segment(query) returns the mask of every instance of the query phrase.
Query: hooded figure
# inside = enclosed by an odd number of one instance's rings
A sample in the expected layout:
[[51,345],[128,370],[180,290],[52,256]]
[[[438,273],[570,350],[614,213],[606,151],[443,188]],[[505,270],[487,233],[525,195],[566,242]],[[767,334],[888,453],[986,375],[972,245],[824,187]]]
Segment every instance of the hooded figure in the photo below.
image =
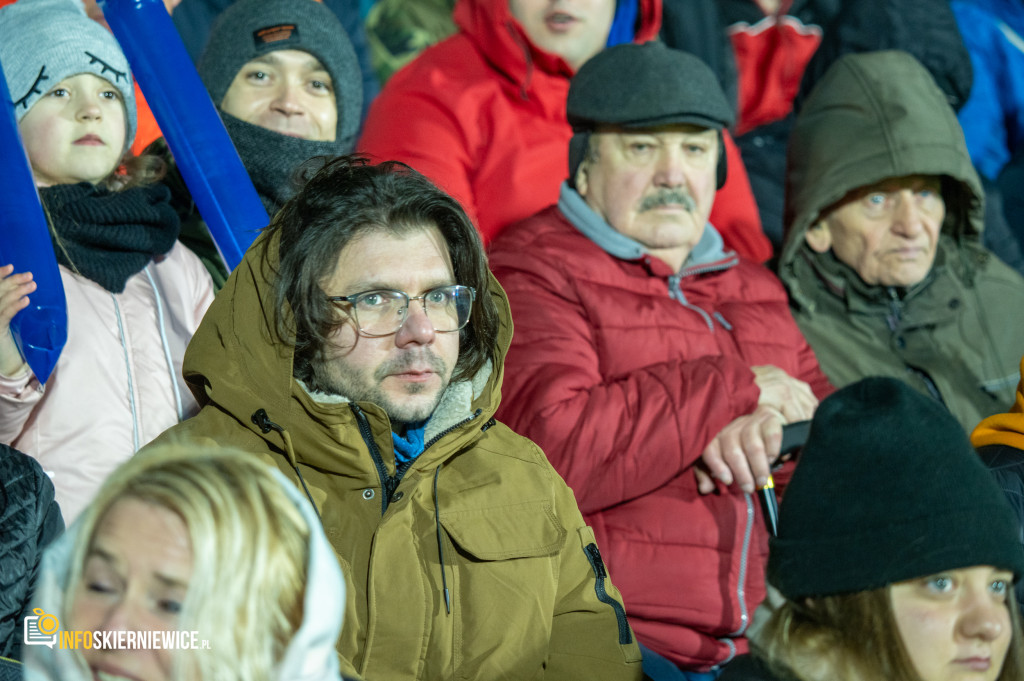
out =
[[[872,374],[896,377],[943,403],[967,430],[1013,401],[1017,362],[1024,350],[1024,280],[979,243],[983,222],[983,192],[952,108],[927,71],[911,56],[898,50],[845,55],[828,71],[807,100],[795,124],[789,147],[786,201],[787,238],[780,260],[780,277],[787,287],[794,316],[830,380],[840,387]],[[840,229],[835,216],[846,210],[883,211],[886,221],[858,217],[865,229],[859,236],[848,224]],[[899,178],[929,185],[911,192],[899,188]]]
[[[110,477],[91,508],[46,551],[32,604],[40,632],[62,640],[64,633],[85,631],[92,635],[92,645],[25,646],[26,681],[84,681],[112,676],[199,681],[228,678],[244,681],[342,681],[335,646],[342,627],[345,581],[312,505],[281,473],[238,451],[171,445],[136,457]],[[169,629],[191,633],[195,643],[113,648],[103,641],[103,634],[169,633]],[[158,602],[149,608],[139,605],[139,593]]]
[[[344,671],[369,679],[586,679],[594,681],[640,679],[640,655],[618,592],[609,580],[591,528],[585,525],[571,492],[537,446],[494,420],[512,328],[507,298],[488,271],[476,232],[456,202],[403,165],[365,166],[357,160],[337,159],[307,182],[250,249],[221,292],[188,351],[183,373],[204,406],[197,417],[166,432],[156,442],[190,441],[228,443],[263,457],[286,473],[315,503],[330,541],[350,580],[345,629],[339,645]],[[368,318],[335,311],[367,308],[335,306],[328,295],[357,293],[330,284],[349,250],[370,242],[381,254],[399,247],[385,236],[395,229],[439,231],[454,266],[449,278],[475,291],[471,317],[459,333],[458,360],[450,382],[440,384],[426,420],[398,434],[397,391],[351,398],[338,375],[347,371],[333,346],[324,349],[304,331],[312,308],[323,305],[332,343]],[[403,320],[396,331],[358,336],[356,353],[412,334]],[[372,274],[377,301],[397,284],[381,255]],[[426,293],[397,316],[422,321],[427,312]],[[334,274],[294,275],[296,267],[308,272],[322,258]],[[415,354],[427,354],[424,340]]]

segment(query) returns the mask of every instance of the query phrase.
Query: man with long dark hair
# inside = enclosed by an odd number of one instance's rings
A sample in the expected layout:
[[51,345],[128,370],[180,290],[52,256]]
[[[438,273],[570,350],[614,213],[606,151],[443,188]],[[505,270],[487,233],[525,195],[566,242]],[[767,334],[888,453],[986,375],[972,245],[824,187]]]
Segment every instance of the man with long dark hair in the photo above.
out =
[[459,204],[419,174],[398,162],[371,166],[359,157],[331,160],[284,207],[227,282],[186,353],[184,373],[203,408],[198,416],[161,437],[212,440],[262,454],[307,492],[352,583],[346,607],[346,627],[339,644],[344,672],[372,679],[501,678],[640,679],[640,657],[617,590],[610,583],[592,531],[584,523],[571,492],[537,447],[492,418],[500,399],[503,360],[512,335],[507,299],[489,273],[479,237]]

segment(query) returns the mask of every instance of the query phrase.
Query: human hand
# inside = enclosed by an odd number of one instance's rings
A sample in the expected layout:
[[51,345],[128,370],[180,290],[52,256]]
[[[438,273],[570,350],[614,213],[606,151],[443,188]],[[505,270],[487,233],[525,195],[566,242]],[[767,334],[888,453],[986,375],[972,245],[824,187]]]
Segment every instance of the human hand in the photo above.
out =
[[778,410],[766,405],[761,405],[752,413],[735,419],[723,428],[706,447],[698,464],[694,469],[699,494],[708,494],[715,490],[715,477],[725,485],[736,483],[744,492],[750,493],[766,484],[770,474],[771,466],[779,457],[782,437],[782,427],[787,420]]
[[7,332],[11,321],[18,312],[28,306],[29,302],[27,295],[36,290],[36,285],[30,272],[13,274],[14,265],[0,266],[0,332]]
[[768,365],[750,367],[755,375],[755,384],[761,389],[757,405],[772,407],[782,413],[785,423],[811,419],[818,404],[818,400],[807,383],[791,376],[779,367]]
[[0,373],[7,376],[14,376],[21,370],[25,363],[18,350],[10,330],[10,322],[18,312],[29,305],[28,295],[36,290],[37,286],[30,272],[13,274],[14,265],[0,266]]

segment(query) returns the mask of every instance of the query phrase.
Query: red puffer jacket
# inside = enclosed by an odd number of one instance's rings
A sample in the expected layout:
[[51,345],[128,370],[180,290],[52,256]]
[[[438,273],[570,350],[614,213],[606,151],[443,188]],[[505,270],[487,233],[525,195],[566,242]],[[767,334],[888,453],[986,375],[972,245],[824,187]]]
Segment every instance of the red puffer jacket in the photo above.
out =
[[[400,160],[421,171],[462,203],[487,243],[508,225],[531,215],[558,200],[559,185],[568,176],[568,143],[572,133],[564,113],[572,69],[559,57],[534,47],[509,10],[507,0],[458,0],[453,15],[460,32],[427,50],[389,80],[370,109],[357,150],[380,160]],[[729,174],[711,218],[731,248],[762,262],[771,256],[771,245],[761,230],[760,219],[741,158],[730,137],[726,133]],[[655,39],[661,22],[661,0],[641,0],[637,43]]]
[[576,230],[555,206],[504,231],[490,249],[491,268],[508,293],[516,330],[507,358],[499,420],[538,443],[575,493],[586,519],[593,526],[639,640],[687,669],[707,669],[747,649],[742,637],[754,608],[763,599],[767,535],[757,498],[725,487],[710,496],[698,495],[692,467],[714,435],[735,418],[754,411],[759,394],[750,366],[772,364],[809,383],[820,398],[832,389],[790,314],[784,288],[766,268],[743,259],[727,258],[683,272],[680,288],[687,305],[670,295],[672,269],[651,256],[631,262],[615,258]]

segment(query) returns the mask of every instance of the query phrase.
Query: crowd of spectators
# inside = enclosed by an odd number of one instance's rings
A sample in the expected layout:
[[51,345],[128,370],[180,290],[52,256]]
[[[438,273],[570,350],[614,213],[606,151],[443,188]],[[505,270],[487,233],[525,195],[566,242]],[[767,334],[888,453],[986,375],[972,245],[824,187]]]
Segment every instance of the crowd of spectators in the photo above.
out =
[[[1014,0],[142,0],[203,88],[166,120],[160,81],[137,82],[120,0],[0,0],[0,73],[10,97],[0,123],[16,148],[2,150],[12,191],[0,200],[0,679],[275,680],[595,679],[599,681],[1024,680],[1020,581],[1024,566],[1024,216],[1020,193],[1024,151],[1024,14]],[[177,135],[223,143],[267,215],[234,268],[217,225],[238,218],[194,197],[233,189],[181,147]],[[59,355],[51,369],[37,366],[25,320],[43,324]],[[44,254],[4,235],[41,224]],[[44,291],[66,302],[56,318],[32,303]],[[210,106],[220,124],[197,129],[188,112]],[[76,645],[109,634],[128,634],[134,645]],[[157,59],[168,45],[142,44]]]

